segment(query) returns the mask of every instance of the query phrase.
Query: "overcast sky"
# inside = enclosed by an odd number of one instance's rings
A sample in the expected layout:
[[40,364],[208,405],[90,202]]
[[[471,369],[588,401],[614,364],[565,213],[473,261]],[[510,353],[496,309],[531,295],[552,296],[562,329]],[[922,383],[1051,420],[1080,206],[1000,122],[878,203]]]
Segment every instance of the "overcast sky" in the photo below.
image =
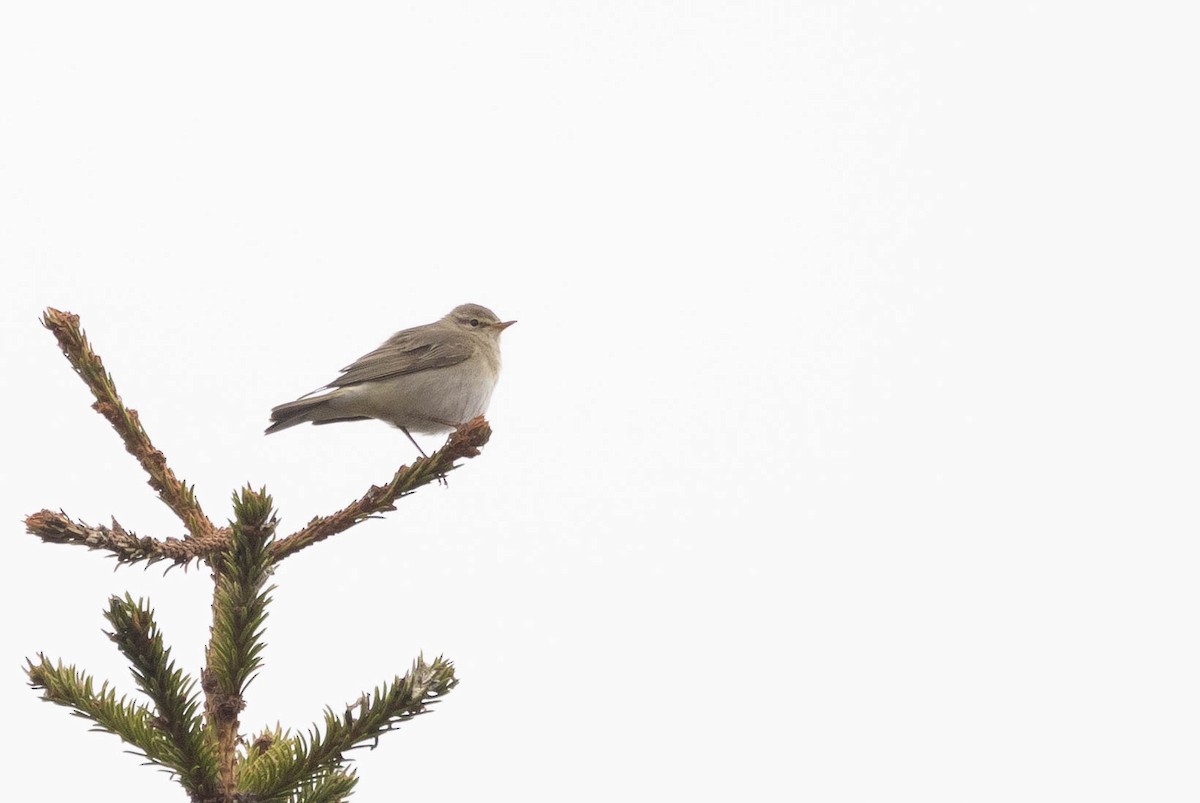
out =
[[518,323],[503,335],[504,370],[489,411],[494,439],[443,487],[425,487],[391,513],[293,557],[278,570],[264,669],[250,689],[242,728],[304,727],[427,655],[453,658],[462,684],[433,712],[357,754],[360,799],[963,801],[1194,800],[1200,793],[1197,489],[1197,151],[1195,26],[1171,3],[716,2],[656,3],[22,3],[0,13],[0,263],[5,440],[0,487],[8,548],[0,579],[6,616],[0,694],[7,721],[10,799],[185,800],[177,785],[26,688],[21,662],[43,650],[134,692],[127,666],[102,633],[108,595],[149,596],[178,661],[197,674],[210,618],[208,574],[119,569],[97,552],[45,545],[23,532],[22,517],[45,507],[158,537],[183,535],[37,321],[47,305],[75,312],[148,431],[215,520],[227,519],[230,493],[247,481],[272,493],[286,533],[345,504],[414,456],[404,435],[376,421],[262,434],[270,407],[318,387],[395,331],[475,301]]

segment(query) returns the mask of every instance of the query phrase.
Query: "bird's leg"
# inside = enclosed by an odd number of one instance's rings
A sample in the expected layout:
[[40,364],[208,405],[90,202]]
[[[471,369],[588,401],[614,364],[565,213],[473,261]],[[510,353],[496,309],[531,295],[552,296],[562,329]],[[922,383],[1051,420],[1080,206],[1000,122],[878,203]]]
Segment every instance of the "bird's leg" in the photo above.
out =
[[[401,426],[401,430],[415,447],[423,458],[428,459],[428,456],[413,437],[406,427]],[[437,477],[439,484],[448,485],[448,483],[445,474],[438,474]]]
[[427,459],[428,457],[406,427],[401,426],[400,429],[406,436],[418,451],[422,457]]

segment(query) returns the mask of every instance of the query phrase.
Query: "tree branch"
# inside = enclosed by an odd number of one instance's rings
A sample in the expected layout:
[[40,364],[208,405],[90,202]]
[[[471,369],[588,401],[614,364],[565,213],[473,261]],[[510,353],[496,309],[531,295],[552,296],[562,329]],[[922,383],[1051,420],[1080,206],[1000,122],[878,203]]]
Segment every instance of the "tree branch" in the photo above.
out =
[[270,548],[272,557],[275,562],[329,537],[337,534],[377,514],[395,509],[394,501],[418,487],[423,486],[454,469],[455,459],[476,457],[491,437],[491,428],[485,418],[479,416],[454,431],[442,448],[426,458],[417,459],[411,466],[401,466],[387,485],[371,487],[361,498],[334,514],[314,519],[302,529],[272,544]]
[[111,528],[103,525],[90,525],[80,520],[73,520],[61,511],[43,510],[25,517],[27,531],[49,543],[76,544],[92,549],[110,552],[119,563],[129,564],[145,560],[148,566],[166,559],[177,565],[183,565],[194,559],[205,559],[212,552],[227,544],[229,535],[223,527],[219,532],[220,538],[213,539],[177,538],[169,537],[163,540],[140,536],[123,528],[114,518]]
[[256,491],[247,487],[234,495],[235,520],[229,547],[211,558],[216,584],[213,601],[213,621],[210,640],[206,648],[206,667],[201,674],[201,685],[205,695],[205,718],[215,737],[218,759],[218,789],[225,799],[230,799],[236,786],[239,715],[245,706],[244,691],[262,664],[264,626],[272,588],[266,582],[273,568],[268,549],[277,524],[271,498],[263,489]]
[[292,792],[308,778],[323,772],[335,772],[342,768],[346,751],[369,742],[403,722],[429,711],[429,707],[457,685],[452,662],[439,657],[429,664],[419,656],[408,673],[374,690],[373,694],[364,694],[340,715],[328,708],[325,714],[324,731],[315,728],[306,735],[280,738],[259,752],[249,755],[241,768],[238,790],[254,794],[258,800],[273,800]]
[[115,629],[109,636],[131,663],[138,687],[154,703],[154,715],[149,722],[166,736],[169,746],[162,749],[166,762],[179,774],[181,782],[194,800],[213,800],[216,796],[217,762],[210,742],[206,739],[199,710],[200,702],[194,691],[196,682],[175,666],[149,605],[127,595],[123,598],[112,596],[105,616]]
[[[43,325],[54,334],[65,356],[95,397],[94,409],[105,417],[121,437],[128,452],[135,456],[149,477],[149,483],[166,505],[180,518],[193,538],[203,541],[219,538],[219,530],[203,512],[190,487],[179,480],[168,466],[162,452],[155,448],[141,424],[136,410],[125,406],[116,390],[112,377],[105,371],[101,358],[93,351],[80,326],[78,315],[47,307],[42,320]],[[216,547],[204,546],[201,550],[208,551]]]
[[154,725],[154,713],[144,704],[134,704],[123,696],[118,698],[115,692],[106,682],[96,691],[92,677],[72,666],[51,663],[44,655],[39,654],[37,663],[28,660],[25,670],[34,689],[43,689],[43,700],[73,709],[74,714],[93,721],[97,728],[114,734],[140,751],[150,761],[175,771],[180,771],[172,762],[178,756],[172,748],[166,735]]

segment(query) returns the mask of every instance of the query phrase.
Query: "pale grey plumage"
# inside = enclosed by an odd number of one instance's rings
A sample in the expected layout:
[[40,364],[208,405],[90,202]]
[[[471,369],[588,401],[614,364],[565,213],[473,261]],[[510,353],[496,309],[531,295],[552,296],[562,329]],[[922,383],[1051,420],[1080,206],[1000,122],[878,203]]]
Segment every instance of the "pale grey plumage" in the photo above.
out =
[[445,432],[485,412],[500,371],[499,335],[514,321],[502,322],[487,307],[465,303],[434,323],[403,330],[343,369],[341,375],[316,393],[273,408],[267,434],[305,422],[320,424],[374,418],[396,425],[411,437],[411,432],[431,434]]

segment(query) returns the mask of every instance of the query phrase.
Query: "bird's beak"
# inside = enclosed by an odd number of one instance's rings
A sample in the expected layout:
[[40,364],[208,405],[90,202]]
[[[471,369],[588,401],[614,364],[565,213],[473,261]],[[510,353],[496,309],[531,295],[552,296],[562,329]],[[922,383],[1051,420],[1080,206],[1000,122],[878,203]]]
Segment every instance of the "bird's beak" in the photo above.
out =
[[493,326],[501,331],[512,325],[518,321],[512,321],[502,322],[498,322]]

